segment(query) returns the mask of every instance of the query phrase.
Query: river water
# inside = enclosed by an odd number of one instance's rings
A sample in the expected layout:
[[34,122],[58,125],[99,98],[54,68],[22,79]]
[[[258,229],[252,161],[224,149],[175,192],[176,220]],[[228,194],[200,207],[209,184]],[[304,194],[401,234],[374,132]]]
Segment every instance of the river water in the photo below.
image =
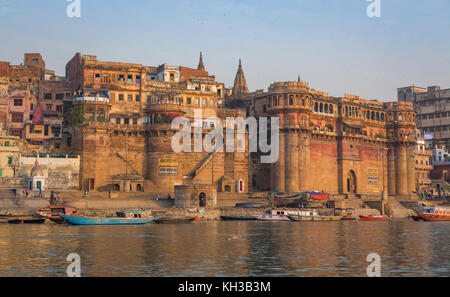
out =
[[275,222],[227,222],[221,221],[179,225],[105,226],[67,226],[48,223],[41,225],[18,225],[0,224],[0,276],[65,276],[68,263],[65,258],[71,253],[78,253],[81,258],[81,276],[366,276],[367,256],[371,253],[378,253],[381,258],[381,276],[450,276],[450,223],[439,223],[403,221],[371,222],[350,221],[313,223]]

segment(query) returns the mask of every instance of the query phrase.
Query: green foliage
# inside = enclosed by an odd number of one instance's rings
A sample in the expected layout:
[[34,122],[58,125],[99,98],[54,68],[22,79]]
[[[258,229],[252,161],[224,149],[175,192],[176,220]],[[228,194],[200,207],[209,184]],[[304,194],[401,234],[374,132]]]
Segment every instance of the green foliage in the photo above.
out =
[[69,112],[69,120],[72,126],[73,125],[77,125],[81,124],[85,122],[85,114],[83,109],[81,105],[77,105],[73,107],[72,107]]

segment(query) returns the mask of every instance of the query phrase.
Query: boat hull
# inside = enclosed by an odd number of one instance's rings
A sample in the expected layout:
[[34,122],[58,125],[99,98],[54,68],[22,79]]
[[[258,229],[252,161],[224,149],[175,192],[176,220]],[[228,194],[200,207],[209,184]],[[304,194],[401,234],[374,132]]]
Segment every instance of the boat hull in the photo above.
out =
[[151,222],[155,219],[153,217],[149,218],[107,218],[93,217],[89,217],[69,216],[61,215],[60,217],[66,222],[73,225],[133,225],[146,224]]
[[41,224],[45,223],[46,218],[30,219],[24,219],[19,218],[17,219],[13,219],[8,221],[8,223],[13,224]]
[[255,217],[239,217],[225,216],[221,216],[221,220],[228,221],[254,221],[258,219]]
[[450,221],[450,217],[449,215],[445,215],[427,214],[419,214],[419,217],[424,220],[427,221]]
[[160,219],[155,219],[153,222],[157,224],[184,224],[193,222],[196,218],[184,218],[180,219],[170,218],[171,219],[165,218],[158,218]]
[[342,217],[338,216],[305,216],[289,215],[288,218],[293,221],[297,222],[312,221],[316,222],[333,221],[338,221],[342,219]]
[[382,221],[387,219],[387,217],[385,216],[360,216],[360,219],[364,221]]
[[278,215],[272,216],[266,216],[262,215],[260,216],[256,216],[256,219],[259,221],[264,221],[281,222],[290,221],[290,219],[286,216],[276,216]]

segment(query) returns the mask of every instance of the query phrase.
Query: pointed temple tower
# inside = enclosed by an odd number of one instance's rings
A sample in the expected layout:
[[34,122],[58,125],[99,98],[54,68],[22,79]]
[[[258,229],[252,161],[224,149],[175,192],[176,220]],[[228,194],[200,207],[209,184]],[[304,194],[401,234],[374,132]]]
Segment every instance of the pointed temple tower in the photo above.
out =
[[200,57],[198,66],[197,70],[205,71],[205,68],[202,55],[202,52],[200,52]]
[[239,61],[239,66],[235,79],[233,88],[232,93],[233,96],[237,96],[239,95],[248,93],[248,89],[246,80],[242,67],[241,58]]

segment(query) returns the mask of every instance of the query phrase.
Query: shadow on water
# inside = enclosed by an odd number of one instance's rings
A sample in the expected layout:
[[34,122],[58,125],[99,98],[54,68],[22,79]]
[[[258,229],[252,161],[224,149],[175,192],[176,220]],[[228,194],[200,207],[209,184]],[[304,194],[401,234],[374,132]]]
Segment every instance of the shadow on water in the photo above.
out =
[[0,225],[0,276],[65,276],[68,263],[65,258],[71,253],[78,253],[81,257],[82,276],[365,276],[368,263],[366,259],[369,253],[377,253],[381,256],[382,276],[449,276],[450,256],[448,250],[450,225],[446,223],[436,223],[401,221],[377,222],[342,222],[317,223],[269,222],[211,222],[196,224],[174,225],[114,226],[67,226],[48,223],[43,225]]

